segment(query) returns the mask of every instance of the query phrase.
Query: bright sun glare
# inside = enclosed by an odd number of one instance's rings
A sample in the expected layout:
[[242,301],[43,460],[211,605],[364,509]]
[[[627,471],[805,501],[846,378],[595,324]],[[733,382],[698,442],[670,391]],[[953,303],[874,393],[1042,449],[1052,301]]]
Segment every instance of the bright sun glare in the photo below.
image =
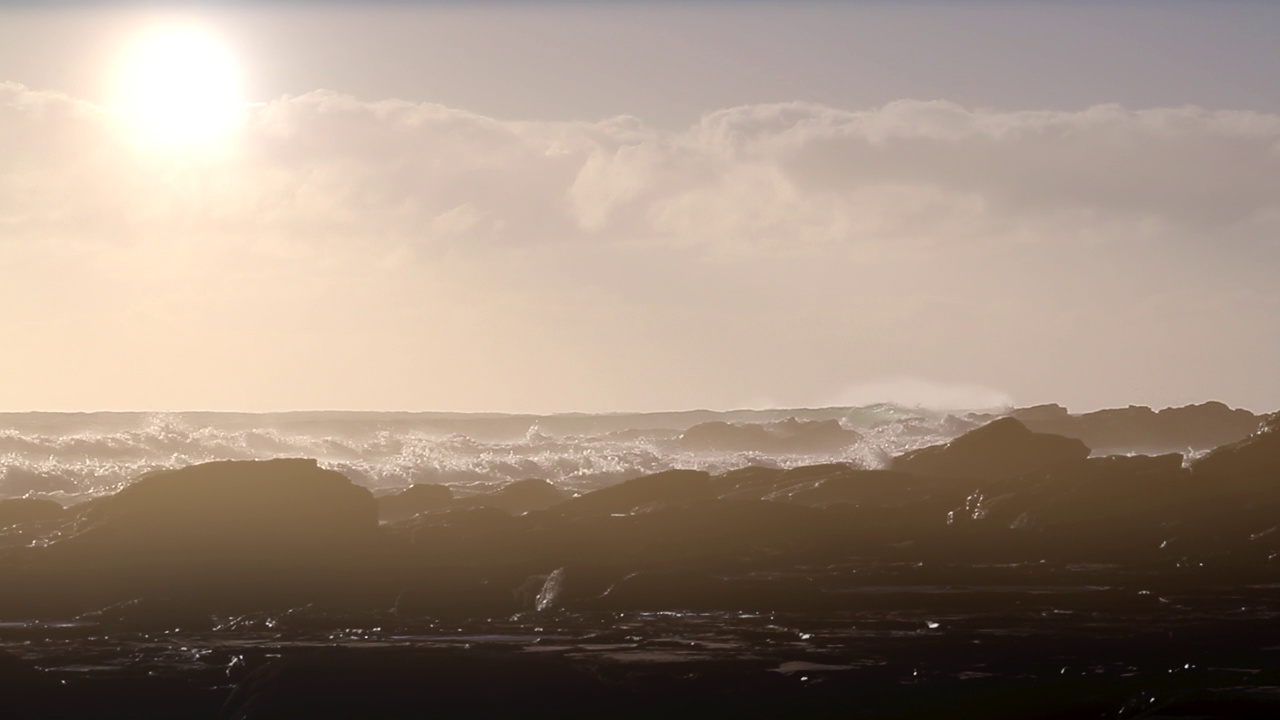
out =
[[238,71],[228,50],[207,34],[192,29],[167,28],[142,36],[127,54],[118,75],[120,105],[130,119],[136,123],[147,141],[172,146],[190,147],[204,145],[225,135],[239,121],[244,106],[239,85]]

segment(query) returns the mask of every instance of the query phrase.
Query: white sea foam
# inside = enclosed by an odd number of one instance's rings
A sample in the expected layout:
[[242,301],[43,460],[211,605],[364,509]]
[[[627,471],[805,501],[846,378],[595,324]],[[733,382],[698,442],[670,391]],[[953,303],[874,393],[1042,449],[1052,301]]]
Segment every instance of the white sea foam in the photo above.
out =
[[[376,491],[421,482],[445,482],[460,492],[476,491],[517,479],[540,476],[576,493],[643,474],[674,468],[691,468],[719,472],[749,465],[785,467],[828,462],[844,462],[876,468],[896,453],[948,439],[965,429],[953,416],[887,405],[860,408],[646,414],[523,416],[495,415],[319,412],[272,414],[186,413],[0,414],[0,497],[49,497],[68,503],[111,492],[145,472],[216,460],[311,456]],[[803,420],[836,420],[863,435],[859,442],[830,452],[695,451],[683,447],[678,436],[694,424],[715,420],[738,423],[768,423],[791,417]]]

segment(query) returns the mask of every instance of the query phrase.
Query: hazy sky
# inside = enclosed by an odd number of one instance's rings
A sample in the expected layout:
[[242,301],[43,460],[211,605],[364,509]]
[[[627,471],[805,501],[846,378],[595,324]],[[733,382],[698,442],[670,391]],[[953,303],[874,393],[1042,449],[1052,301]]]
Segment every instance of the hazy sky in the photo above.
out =
[[[862,403],[893,399],[947,405],[1060,402],[1076,410],[1130,404],[1175,405],[1214,399],[1264,412],[1280,406],[1280,2],[1010,2],[652,3],[402,3],[0,4],[0,409],[366,409],[591,411]],[[247,106],[241,124],[204,146],[158,148],[141,141],[113,109],[124,57],[149,29],[182,25],[214,37],[234,61]]]

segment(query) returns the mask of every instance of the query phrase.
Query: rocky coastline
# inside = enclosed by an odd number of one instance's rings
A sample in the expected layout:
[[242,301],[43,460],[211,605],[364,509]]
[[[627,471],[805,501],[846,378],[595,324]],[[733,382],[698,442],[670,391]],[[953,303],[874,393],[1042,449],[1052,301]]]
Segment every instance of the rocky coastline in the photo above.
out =
[[[1258,416],[1212,404],[1176,411],[1123,410],[1073,416],[1052,406],[964,419],[969,430],[949,442],[909,451],[873,471],[837,462],[789,468],[750,466],[722,473],[678,469],[649,474],[576,495],[535,477],[471,495],[429,482],[378,495],[308,458],[215,462],[143,475],[117,492],[67,508],[48,500],[0,499],[0,671],[15,718],[360,718],[593,716],[888,717],[1260,717],[1280,707],[1280,415]],[[783,423],[755,429],[708,423],[689,430],[679,441],[733,447],[752,441],[821,447],[851,439],[836,423]],[[1121,447],[1151,454],[1106,454]]]

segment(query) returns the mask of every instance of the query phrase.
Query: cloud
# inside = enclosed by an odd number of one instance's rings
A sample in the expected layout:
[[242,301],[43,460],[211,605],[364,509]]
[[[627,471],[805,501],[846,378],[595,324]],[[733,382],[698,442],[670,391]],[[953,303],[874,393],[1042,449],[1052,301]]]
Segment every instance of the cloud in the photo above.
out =
[[[737,406],[745,396],[791,404],[895,402],[933,407],[972,407],[1047,400],[1079,405],[1197,399],[1187,394],[1280,401],[1280,388],[1254,379],[1280,361],[1270,325],[1277,299],[1272,271],[1280,257],[1280,116],[1193,108],[1133,109],[1106,106],[1071,112],[989,110],[936,101],[902,101],[864,111],[794,103],[725,108],[678,132],[656,129],[631,116],[575,123],[498,119],[426,102],[368,101],[323,91],[258,104],[224,145],[199,152],[153,152],[108,108],[10,83],[0,88],[0,330],[13,344],[0,360],[5,376],[56,377],[63,407],[213,407],[237,397],[236,407],[405,407],[492,410],[602,410]],[[12,401],[50,407],[48,386]],[[93,347],[96,375],[83,368],[84,347]],[[972,383],[953,386],[916,378],[962,378]],[[186,389],[198,375],[204,395]]]
[[428,244],[468,235],[487,243],[644,242],[765,253],[800,249],[1032,241],[1169,233],[1227,234],[1242,228],[1273,230],[1280,207],[1280,116],[1183,108],[1132,110],[1107,105],[1076,112],[1006,112],[967,108],[948,102],[899,101],[874,110],[850,111],[802,103],[749,106],[715,111],[685,132],[658,132],[629,117],[592,122],[503,121],[437,105],[396,101],[367,102],[328,92],[281,98],[254,108],[249,122],[222,156],[200,158],[143,156],[131,144],[126,130],[106,111],[58,94],[33,91],[12,83],[0,86],[0,130],[9,141],[0,163],[0,220],[11,236],[92,231],[99,235],[203,229],[307,237],[363,237]]

